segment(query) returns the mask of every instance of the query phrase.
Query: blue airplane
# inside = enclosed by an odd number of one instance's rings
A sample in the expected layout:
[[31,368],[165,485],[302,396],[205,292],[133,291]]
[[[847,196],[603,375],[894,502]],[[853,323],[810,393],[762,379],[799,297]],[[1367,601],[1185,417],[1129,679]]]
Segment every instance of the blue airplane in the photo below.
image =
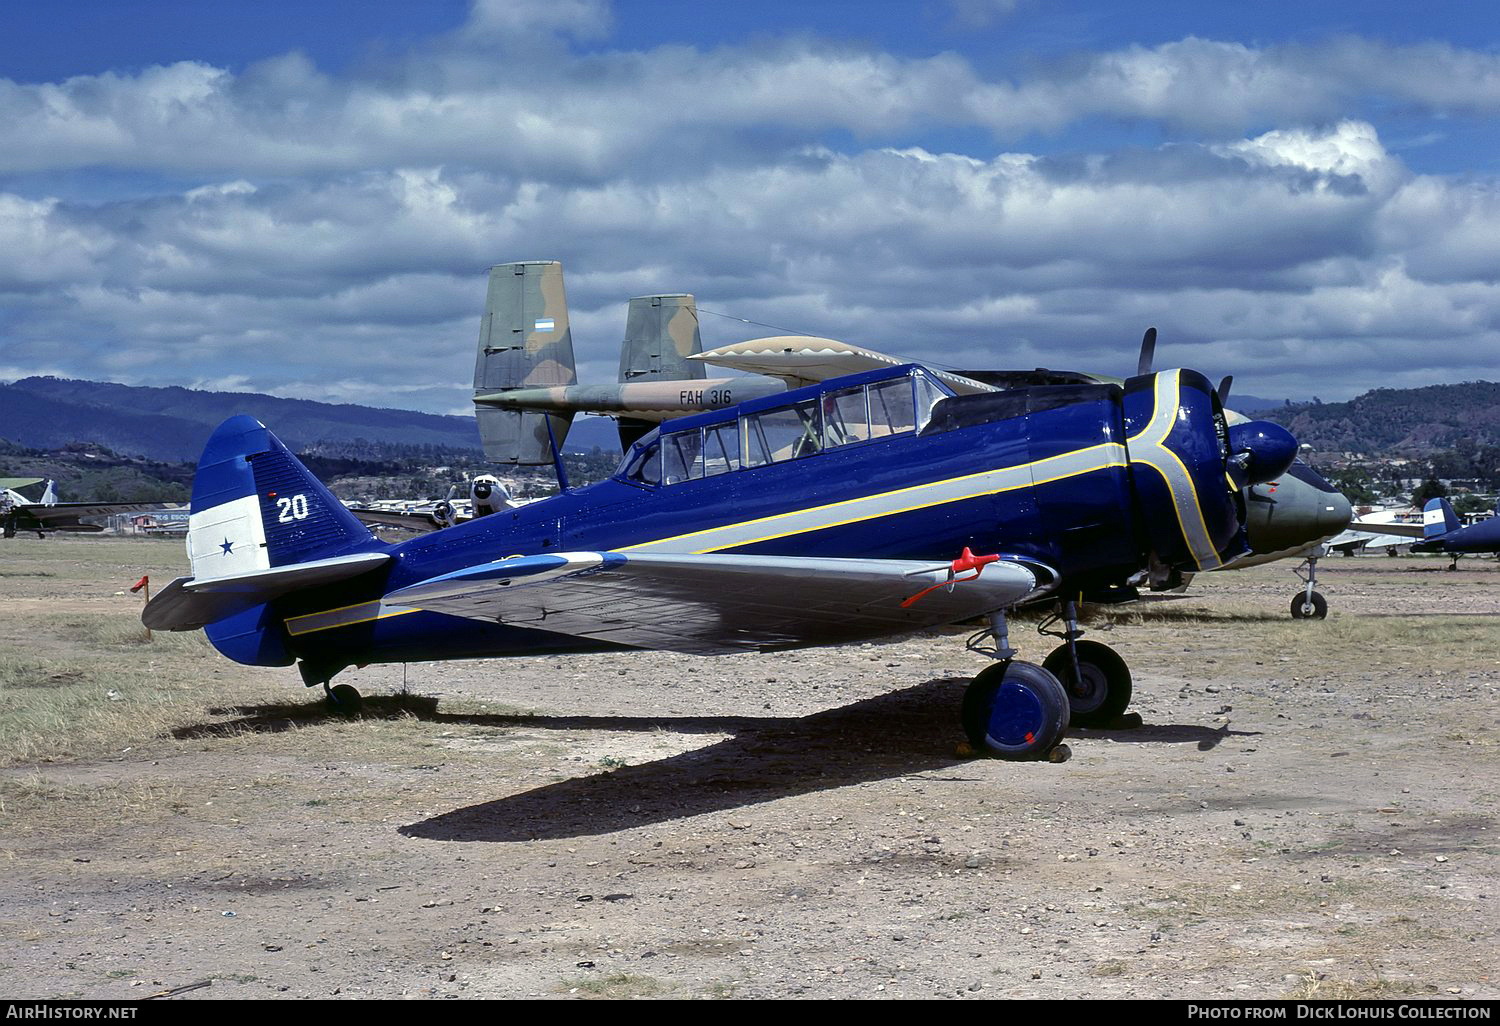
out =
[[[1080,639],[1075,603],[1128,594],[1127,581],[1147,565],[1210,570],[1246,552],[1243,488],[1282,475],[1296,455],[1296,442],[1283,428],[1261,421],[1228,426],[1213,386],[1197,371],[1175,370],[1139,375],[1123,384],[1062,384],[958,396],[923,365],[901,365],[849,375],[663,423],[632,444],[611,479],[571,490],[557,460],[562,494],[397,543],[378,540],[259,421],[243,415],[224,422],[208,441],[194,479],[188,545],[192,576],[177,579],[150,602],[142,620],[154,630],[203,630],[220,653],[244,665],[298,665],[307,687],[322,685],[336,709],[357,710],[358,691],[331,679],[353,664],[646,648],[706,655],[838,644],[978,619],[986,623],[969,647],[996,659],[967,688],[959,717],[974,748],[1009,758],[1044,757],[1073,725],[1107,724],[1123,712],[1132,693],[1129,669],[1109,647]],[[1058,603],[1064,642],[1039,666],[1013,658],[1005,611],[1038,600]]]
[[1412,544],[1411,551],[1415,553],[1431,552],[1448,554],[1454,558],[1450,569],[1456,567],[1457,559],[1464,554],[1500,552],[1500,504],[1497,504],[1496,516],[1463,528],[1454,510],[1445,498],[1435,498],[1428,501],[1424,507],[1422,540]]

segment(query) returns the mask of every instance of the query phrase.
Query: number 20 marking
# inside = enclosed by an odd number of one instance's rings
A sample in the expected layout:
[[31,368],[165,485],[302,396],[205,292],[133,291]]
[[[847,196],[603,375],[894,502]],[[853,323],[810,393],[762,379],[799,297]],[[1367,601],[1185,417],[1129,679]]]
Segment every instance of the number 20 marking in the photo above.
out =
[[278,523],[290,523],[296,520],[306,519],[309,515],[309,506],[305,494],[298,494],[291,497],[277,498],[276,503],[279,511]]

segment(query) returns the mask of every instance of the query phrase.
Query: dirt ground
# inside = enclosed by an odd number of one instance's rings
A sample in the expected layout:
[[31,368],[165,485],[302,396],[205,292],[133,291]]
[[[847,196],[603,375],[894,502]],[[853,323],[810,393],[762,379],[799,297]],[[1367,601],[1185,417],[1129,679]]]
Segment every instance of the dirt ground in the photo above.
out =
[[[711,659],[652,653],[373,667],[342,675],[368,698],[364,718],[333,718],[290,670],[239,668],[192,635],[140,640],[139,597],[123,592],[144,571],[160,586],[184,566],[180,542],[13,539],[0,549],[0,996],[132,998],[208,980],[177,998],[346,997],[1499,997],[1500,563],[1372,556],[1324,561],[1320,584],[1332,610],[1327,622],[1289,620],[1294,579],[1287,564],[1202,576],[1186,595],[1117,608],[1090,626],[1131,664],[1143,728],[1071,732],[1072,761],[1059,764],[957,759],[956,707],[966,678],[983,665],[955,634],[828,650]],[[1013,628],[1024,657],[1039,661],[1052,648],[1029,621]]]

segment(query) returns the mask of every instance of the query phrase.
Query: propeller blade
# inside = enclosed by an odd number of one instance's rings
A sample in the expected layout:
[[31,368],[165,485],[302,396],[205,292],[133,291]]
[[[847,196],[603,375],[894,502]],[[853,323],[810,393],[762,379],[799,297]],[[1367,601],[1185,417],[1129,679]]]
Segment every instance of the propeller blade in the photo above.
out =
[[1222,407],[1227,407],[1228,400],[1233,380],[1233,375],[1226,375],[1219,384],[1217,391],[1218,398]]
[[1149,327],[1143,337],[1138,361],[1137,374],[1142,375],[1150,373],[1152,367],[1157,331],[1156,327]]

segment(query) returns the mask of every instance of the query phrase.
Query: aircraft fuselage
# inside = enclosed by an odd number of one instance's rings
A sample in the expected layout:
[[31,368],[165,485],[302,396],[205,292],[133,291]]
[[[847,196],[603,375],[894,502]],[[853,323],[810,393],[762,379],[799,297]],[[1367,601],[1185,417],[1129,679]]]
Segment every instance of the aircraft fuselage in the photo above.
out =
[[[209,637],[222,652],[238,661],[283,666],[298,658],[321,669],[360,663],[545,653],[607,647],[574,637],[389,605],[381,597],[434,577],[518,554],[585,551],[772,554],[785,556],[952,560],[964,549],[1026,558],[1052,570],[1057,588],[1077,594],[1121,584],[1149,558],[1192,570],[1210,569],[1245,551],[1239,493],[1225,484],[1226,426],[1208,381],[1190,370],[1147,375],[1117,385],[1065,385],[956,397],[936,387],[920,368],[896,369],[894,381],[917,387],[912,423],[851,437],[829,428],[837,398],[893,381],[891,370],[857,375],[670,422],[632,447],[615,478],[392,545],[374,540],[344,549],[390,552],[387,566],[352,580],[296,593],[208,626]],[[722,429],[738,451],[716,465],[707,455],[675,481],[671,470],[641,473],[651,455],[692,437],[700,446]],[[257,468],[257,487],[269,545],[308,559],[315,540],[297,537],[297,523],[277,526],[297,497],[262,485]],[[808,413],[809,435],[756,464],[750,434],[795,409]]]

